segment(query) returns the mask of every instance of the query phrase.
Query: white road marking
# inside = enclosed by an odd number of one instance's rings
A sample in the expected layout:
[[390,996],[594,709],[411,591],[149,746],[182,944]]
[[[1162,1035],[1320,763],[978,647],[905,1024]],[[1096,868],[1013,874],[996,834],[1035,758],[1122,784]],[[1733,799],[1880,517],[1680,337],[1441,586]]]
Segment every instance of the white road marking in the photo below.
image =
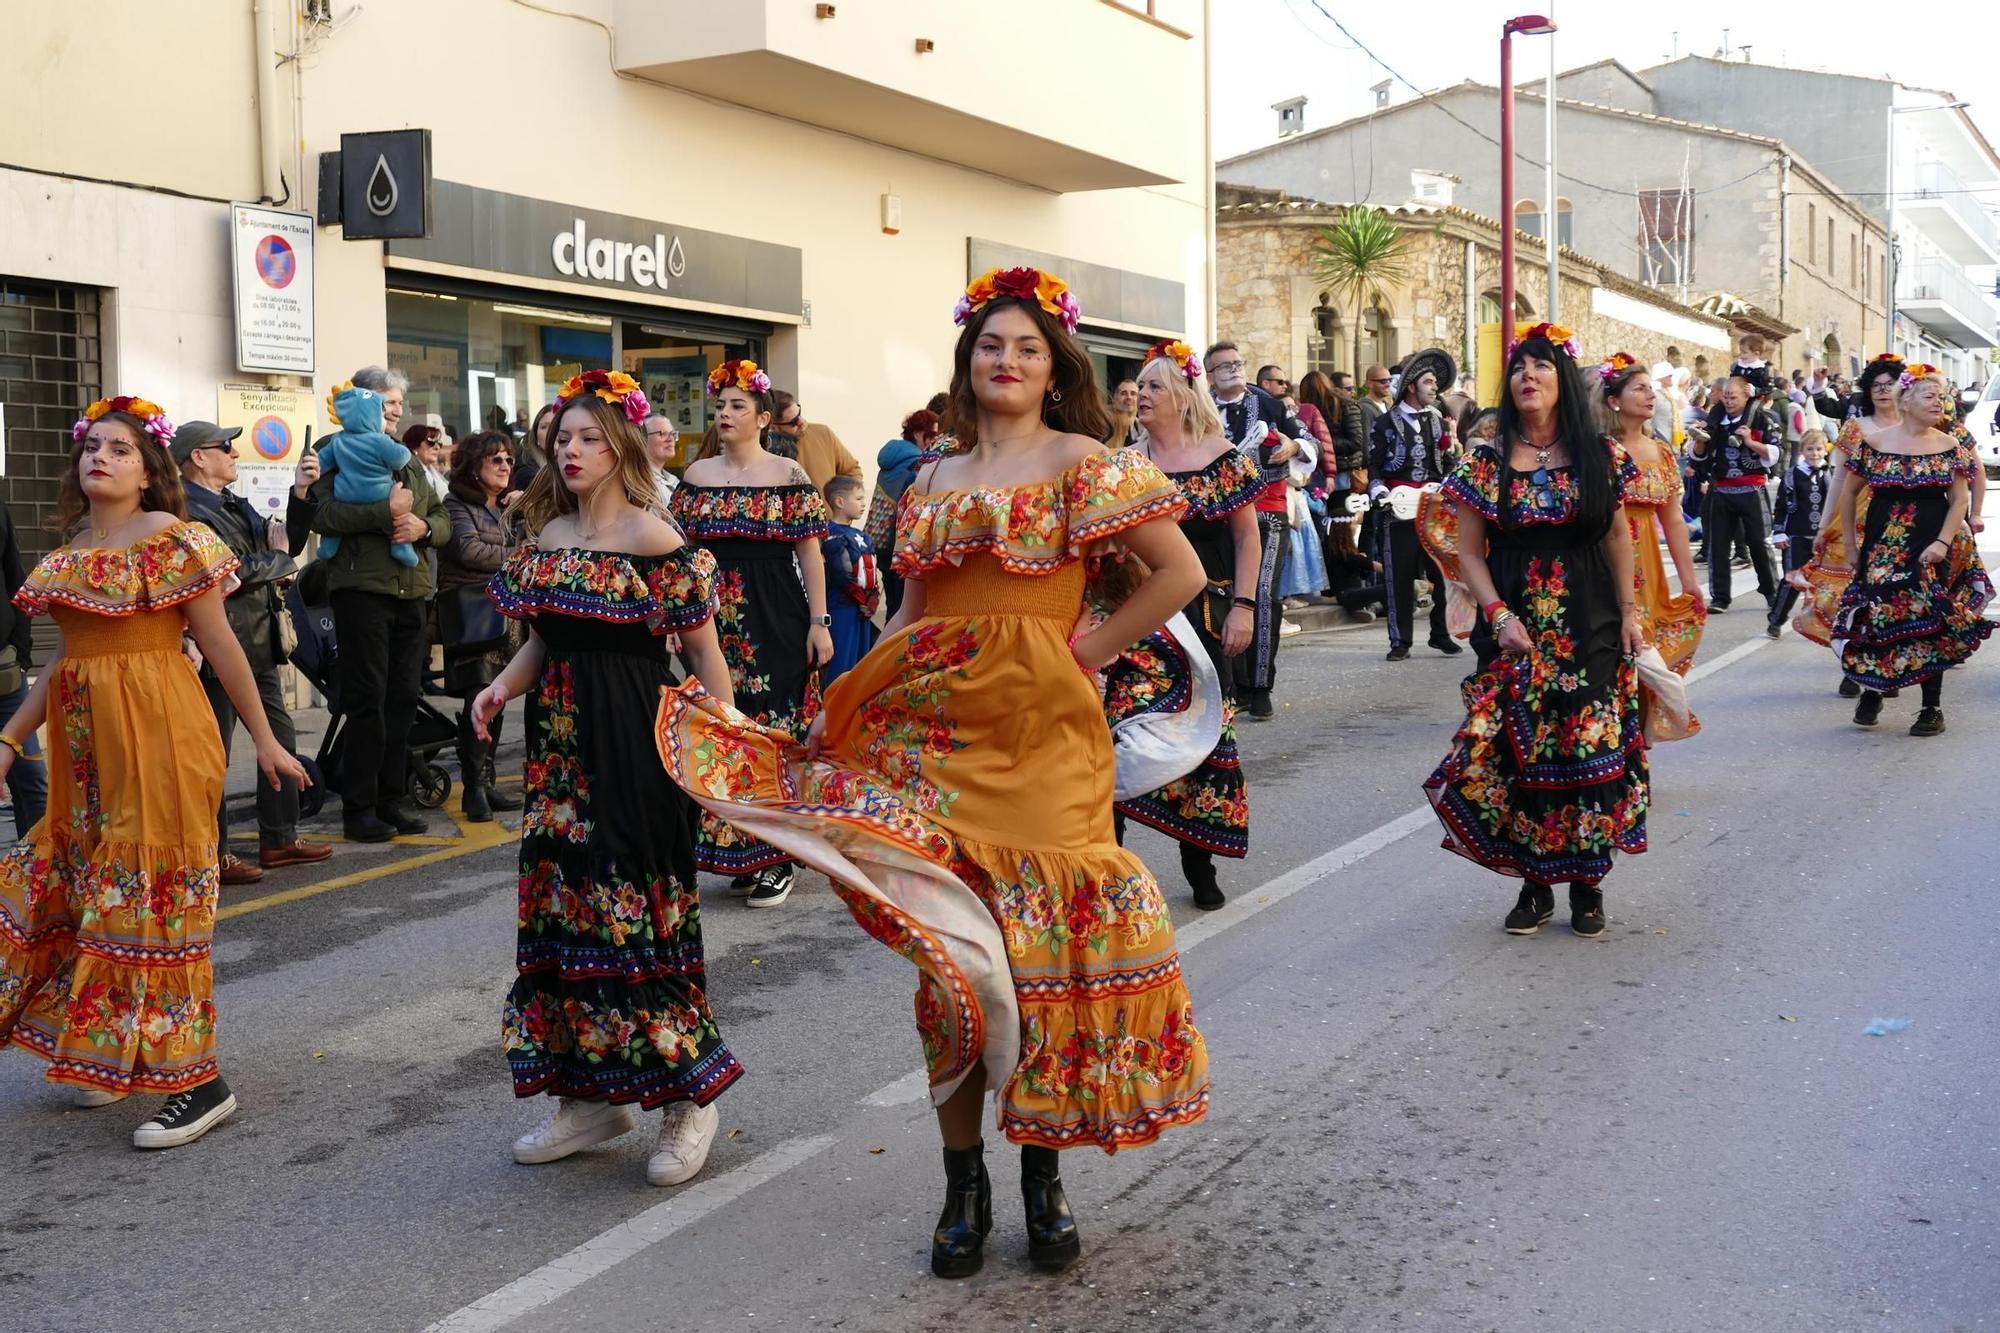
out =
[[782,1174],[829,1149],[838,1139],[824,1135],[788,1141],[727,1174],[686,1186],[669,1199],[588,1240],[567,1253],[426,1328],[424,1333],[478,1333],[503,1328],[517,1319],[556,1300]]
[[[700,1182],[426,1328],[423,1333],[482,1333],[503,1328],[522,1316],[552,1302],[770,1180],[826,1151],[838,1137],[823,1135],[789,1141],[721,1177]],[[1175,933],[1179,951],[1183,955],[1294,895],[1362,861],[1423,828],[1437,826],[1428,803],[1387,822],[1239,896],[1220,913],[1206,916]],[[929,1094],[926,1073],[917,1069],[861,1099],[860,1106],[888,1108],[925,1100]],[[1773,642],[1760,635],[1689,671],[1690,683],[1724,669]]]

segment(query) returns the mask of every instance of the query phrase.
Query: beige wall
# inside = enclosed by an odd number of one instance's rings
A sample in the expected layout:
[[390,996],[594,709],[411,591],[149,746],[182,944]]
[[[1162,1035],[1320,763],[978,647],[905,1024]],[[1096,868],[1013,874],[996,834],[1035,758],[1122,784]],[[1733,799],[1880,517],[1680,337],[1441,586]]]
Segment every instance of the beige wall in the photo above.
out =
[[[439,178],[799,247],[814,327],[778,335],[773,370],[868,462],[902,417],[948,380],[952,305],[965,280],[966,238],[978,237],[1185,283],[1184,333],[1199,340],[1207,321],[1207,218],[1199,75],[1203,48],[1094,0],[1034,0],[1044,10],[1082,5],[1093,40],[1126,32],[1150,51],[1158,38],[1183,55],[1160,71],[1121,67],[1116,50],[1072,52],[1062,24],[1023,24],[1018,12],[952,4],[937,28],[962,47],[1017,29],[1039,29],[1046,77],[1021,74],[1018,89],[1075,131],[1156,138],[1186,184],[1062,195],[613,74],[611,37],[602,27],[502,0],[371,0],[298,62],[280,74],[274,115],[284,133],[286,179],[305,180],[308,210],[319,156],[346,131],[431,128]],[[1,161],[237,199],[255,199],[259,177],[249,0],[164,0],[153,6],[80,0],[28,43],[0,43],[11,108],[0,124]],[[254,378],[233,369],[225,207],[0,171],[0,271],[115,287],[116,328],[107,339],[108,383],[158,394],[182,414],[212,410],[214,384]],[[386,353],[383,247],[317,233],[319,391]],[[172,116],[129,96],[133,83],[76,114],[69,92],[90,70],[86,44],[103,60],[200,71],[206,95],[176,102]],[[878,197],[888,191],[902,197],[902,234],[881,234]],[[614,0],[563,0],[575,12],[612,22]]]

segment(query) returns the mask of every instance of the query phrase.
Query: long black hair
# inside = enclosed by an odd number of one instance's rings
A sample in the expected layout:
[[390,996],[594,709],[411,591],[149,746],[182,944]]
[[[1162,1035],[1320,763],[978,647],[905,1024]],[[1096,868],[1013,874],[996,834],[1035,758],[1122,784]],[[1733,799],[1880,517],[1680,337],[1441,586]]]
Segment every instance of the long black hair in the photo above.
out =
[[1846,418],[1873,417],[1872,389],[1874,384],[1880,378],[1899,379],[1906,368],[1901,360],[1888,357],[1881,357],[1870,362],[1860,373],[1846,413]]
[[1554,366],[1557,373],[1556,438],[1567,446],[1578,487],[1578,519],[1588,532],[1607,532],[1618,505],[1608,449],[1598,423],[1594,400],[1574,359],[1561,347],[1542,336],[1523,340],[1509,355],[1503,375],[1499,413],[1499,525],[1508,526],[1511,486],[1515,471],[1512,466],[1512,443],[1521,437],[1522,418],[1511,387],[1514,374],[1525,360],[1534,359]]

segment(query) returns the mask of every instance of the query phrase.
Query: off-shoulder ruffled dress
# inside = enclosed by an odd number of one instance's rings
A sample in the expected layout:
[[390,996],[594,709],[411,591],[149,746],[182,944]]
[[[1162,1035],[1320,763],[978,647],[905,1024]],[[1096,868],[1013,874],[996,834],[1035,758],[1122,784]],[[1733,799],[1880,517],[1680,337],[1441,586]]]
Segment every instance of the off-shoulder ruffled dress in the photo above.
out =
[[[706,486],[684,481],[670,497],[670,511],[693,542],[711,552],[716,562],[716,628],[738,708],[768,727],[802,736],[820,707],[815,675],[805,656],[810,613],[795,555],[795,542],[826,536],[829,516],[818,490],[803,482],[778,486]],[[785,854],[710,814],[702,815],[695,856],[701,870],[735,877],[784,862]]]
[[904,494],[894,567],[928,586],[924,617],[881,643],[829,690],[822,755],[810,763],[789,737],[722,708],[692,681],[663,698],[657,740],[669,775],[710,811],[828,874],[860,926],[918,966],[917,1021],[934,1099],[942,1102],[983,1062],[1008,1139],[1058,1148],[1094,1143],[1109,1151],[1150,1142],[1168,1127],[1200,1120],[1208,1106],[1207,1055],[1180,972],[1171,918],[1153,875],[1112,836],[1113,753],[1100,699],[1067,647],[1083,605],[1086,550],[1105,537],[1185,509],[1179,490],[1139,452],[1092,456],[1055,479],[1020,487]]
[[663,635],[705,623],[715,613],[714,558],[691,546],[664,557],[528,547],[518,550],[489,583],[489,594],[506,616],[530,621],[547,650],[541,677],[527,696],[527,754],[518,886],[517,975],[503,1011],[503,1043],[518,1097],[545,1094],[654,1107],[680,1099],[706,1106],[744,1072],[721,1038],[708,1000],[694,852],[696,809],[664,776],[640,725],[673,681]]
[[215,1078],[217,1037],[210,948],[218,901],[216,818],[225,773],[225,754],[195,669],[181,651],[185,603],[228,580],[238,561],[205,525],[179,523],[123,549],[58,549],[36,567],[14,598],[26,615],[51,614],[64,633],[63,656],[51,666],[49,788],[46,818],[0,862],[0,1038],[46,1058],[48,1081],[116,1092],[177,1092]]

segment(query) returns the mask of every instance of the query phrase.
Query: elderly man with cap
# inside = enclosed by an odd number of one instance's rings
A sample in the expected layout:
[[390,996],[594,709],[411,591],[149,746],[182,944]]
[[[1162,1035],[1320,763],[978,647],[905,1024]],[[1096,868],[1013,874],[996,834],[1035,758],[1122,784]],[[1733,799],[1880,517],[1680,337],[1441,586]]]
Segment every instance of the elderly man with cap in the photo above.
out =
[[[244,498],[226,489],[238,477],[234,441],[241,429],[196,420],[179,426],[169,449],[184,481],[189,520],[207,525],[239,560],[237,585],[224,602],[225,615],[246,656],[274,735],[289,752],[295,746],[295,732],[280,689],[281,651],[277,617],[284,613],[279,587],[298,571],[290,555],[270,547],[268,522]],[[298,837],[299,791],[289,778],[278,787],[255,782],[259,840],[258,864],[252,865],[229,851],[226,796],[217,817],[222,884],[237,885],[258,882],[266,869],[323,861],[332,855],[331,845],[303,841]],[[227,754],[237,720],[235,708],[212,672],[204,666],[201,676]]]
[[1437,400],[1455,382],[1456,365],[1445,350],[1434,348],[1416,353],[1406,361],[1394,389],[1394,407],[1378,416],[1371,427],[1369,447],[1370,496],[1374,499],[1378,548],[1382,554],[1390,647],[1386,659],[1399,662],[1409,656],[1413,624],[1415,575],[1421,570],[1433,589],[1428,643],[1449,656],[1463,651],[1446,630],[1444,578],[1419,543],[1416,529],[1417,497],[1422,488],[1444,481],[1448,471],[1447,456],[1455,446],[1451,421],[1436,408]]

